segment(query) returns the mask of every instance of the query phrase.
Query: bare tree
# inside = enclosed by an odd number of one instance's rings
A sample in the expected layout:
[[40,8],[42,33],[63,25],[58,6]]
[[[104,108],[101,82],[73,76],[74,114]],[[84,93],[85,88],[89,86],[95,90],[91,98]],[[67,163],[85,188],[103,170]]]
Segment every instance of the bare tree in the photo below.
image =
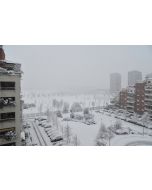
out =
[[108,131],[103,123],[101,122],[100,128],[98,134],[97,133],[96,144],[98,146],[106,146],[107,144],[108,135]]
[[42,113],[43,106],[41,102],[39,108],[39,113]]
[[144,114],[142,117],[143,125],[143,135],[144,137],[146,123],[149,119],[149,115],[147,112],[145,113]]
[[122,128],[122,124],[121,121],[117,120],[114,125],[114,127],[117,131],[117,129],[121,129]]
[[67,145],[70,144],[71,140],[71,129],[67,123],[67,127],[66,125],[64,132],[66,140]]
[[74,147],[75,146],[79,146],[79,141],[77,137],[77,136],[76,134],[73,138]]
[[69,111],[69,104],[66,102],[64,102],[63,109],[63,113],[68,113]]

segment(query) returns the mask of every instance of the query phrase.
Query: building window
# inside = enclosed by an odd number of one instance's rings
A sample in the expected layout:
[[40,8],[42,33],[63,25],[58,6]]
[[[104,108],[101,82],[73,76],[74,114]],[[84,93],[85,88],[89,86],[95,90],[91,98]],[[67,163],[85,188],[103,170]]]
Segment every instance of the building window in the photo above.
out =
[[3,90],[15,90],[15,82],[0,82],[0,89]]
[[10,112],[8,113],[1,113],[0,116],[0,121],[13,120],[15,120],[15,112]]

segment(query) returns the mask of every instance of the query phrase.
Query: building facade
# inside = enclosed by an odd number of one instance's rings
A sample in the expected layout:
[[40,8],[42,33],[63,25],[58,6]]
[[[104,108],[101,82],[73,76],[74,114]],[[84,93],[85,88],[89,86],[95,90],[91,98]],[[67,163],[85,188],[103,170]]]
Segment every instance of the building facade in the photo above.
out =
[[149,113],[151,121],[152,119],[152,78],[146,78],[145,83],[145,111]]
[[119,102],[120,108],[125,109],[126,109],[127,103],[127,89],[122,89],[119,94]]
[[134,112],[135,104],[135,87],[133,86],[129,86],[127,89],[127,104],[126,108],[128,112],[133,113]]
[[143,114],[145,111],[145,82],[137,82],[135,85],[135,106],[134,111],[138,114]]
[[116,93],[120,92],[121,88],[121,75],[118,73],[113,73],[111,74],[110,75],[110,92],[112,93]]
[[[0,60],[0,145],[4,145],[8,146],[9,145],[21,145],[21,140],[22,120],[22,116],[21,95],[21,65],[19,64],[12,63],[4,60]],[[1,56],[3,54],[1,53],[0,53]]]
[[132,86],[136,84],[137,82],[141,82],[142,80],[142,73],[138,71],[132,71],[128,72],[128,86]]

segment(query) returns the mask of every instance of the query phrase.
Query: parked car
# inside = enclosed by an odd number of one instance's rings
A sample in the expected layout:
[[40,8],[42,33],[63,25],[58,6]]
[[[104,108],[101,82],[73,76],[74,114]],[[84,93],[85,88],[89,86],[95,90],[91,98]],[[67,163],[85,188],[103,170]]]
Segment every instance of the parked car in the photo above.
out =
[[53,138],[51,138],[51,142],[56,142],[64,140],[63,139],[63,137],[61,136],[57,136]]

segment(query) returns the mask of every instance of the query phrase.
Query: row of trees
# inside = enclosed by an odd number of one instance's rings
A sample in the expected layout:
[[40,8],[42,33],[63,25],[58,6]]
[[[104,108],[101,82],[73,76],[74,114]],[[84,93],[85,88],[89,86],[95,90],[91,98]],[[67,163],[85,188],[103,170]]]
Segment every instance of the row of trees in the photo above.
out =
[[101,122],[101,124],[98,134],[97,133],[96,144],[98,146],[104,146],[109,145],[109,146],[111,145],[110,142],[112,138],[114,135],[113,130],[111,129],[117,130],[122,128],[122,123],[120,121],[116,121],[114,125],[112,126],[106,127],[104,123]]

